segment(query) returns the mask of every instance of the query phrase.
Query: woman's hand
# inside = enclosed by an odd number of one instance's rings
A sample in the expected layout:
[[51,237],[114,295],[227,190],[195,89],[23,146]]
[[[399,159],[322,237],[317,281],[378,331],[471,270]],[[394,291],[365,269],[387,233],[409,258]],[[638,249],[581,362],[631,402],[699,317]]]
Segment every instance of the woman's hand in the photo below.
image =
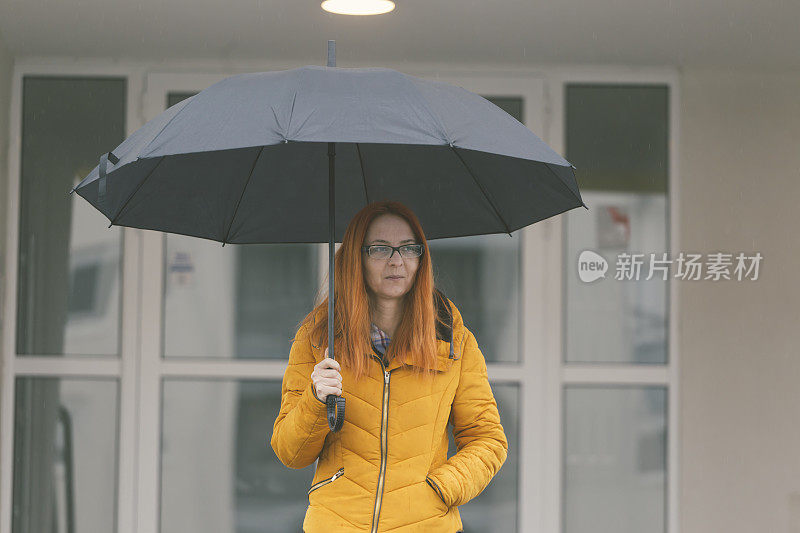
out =
[[325,356],[320,362],[315,365],[311,377],[316,397],[325,403],[328,395],[332,394],[340,397],[342,393],[342,377],[340,373],[340,366],[338,362],[328,357],[328,348],[325,349]]

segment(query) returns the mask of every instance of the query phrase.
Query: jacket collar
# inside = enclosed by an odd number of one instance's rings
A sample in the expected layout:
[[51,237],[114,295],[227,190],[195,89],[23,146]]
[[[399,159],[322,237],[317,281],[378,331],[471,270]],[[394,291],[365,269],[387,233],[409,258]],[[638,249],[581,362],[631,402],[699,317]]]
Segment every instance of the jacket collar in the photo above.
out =
[[[458,338],[454,343],[454,336],[462,339],[463,335],[461,331],[462,320],[456,321],[453,309],[447,297],[438,288],[434,288],[434,297],[435,311],[443,320],[444,324],[437,322],[436,327],[436,336],[437,356],[434,368],[441,371],[448,370],[454,361],[459,359],[460,354],[456,353],[455,346],[458,342]],[[400,367],[401,363],[395,357],[385,369],[390,371]],[[373,349],[371,356],[381,358],[380,354]],[[315,320],[322,317],[321,310]],[[317,351],[321,348],[312,344]]]
[[[437,321],[436,334],[437,355],[434,369],[444,371],[449,369],[453,362],[459,358],[459,354],[455,353],[454,331],[458,329],[454,324],[455,321],[452,307],[448,299],[440,290],[435,288],[434,293],[435,312],[443,319],[444,325]],[[395,357],[386,368],[387,372],[400,367],[401,363]],[[380,354],[375,353],[373,348],[373,355],[380,358]]]

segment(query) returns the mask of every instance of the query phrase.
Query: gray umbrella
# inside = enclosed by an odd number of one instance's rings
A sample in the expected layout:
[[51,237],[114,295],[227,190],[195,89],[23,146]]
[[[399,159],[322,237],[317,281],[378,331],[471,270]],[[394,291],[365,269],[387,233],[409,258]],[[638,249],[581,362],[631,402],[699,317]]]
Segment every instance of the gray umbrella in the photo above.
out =
[[[229,77],[174,105],[145,124],[113,150],[101,156],[99,165],[69,192],[77,192],[116,225],[194,236],[226,243],[329,243],[329,272],[333,272],[334,241],[340,242],[351,216],[371,201],[386,199],[400,201],[415,211],[429,239],[484,234],[507,233],[583,205],[572,166],[517,120],[482,97],[455,85],[418,78],[385,68],[336,68],[329,42],[329,67],[309,66],[283,71],[240,74]],[[344,419],[344,398],[328,395],[328,418],[332,431],[338,431]],[[329,297],[329,339],[333,338],[333,299]],[[334,294],[333,275],[329,275],[329,294]]]

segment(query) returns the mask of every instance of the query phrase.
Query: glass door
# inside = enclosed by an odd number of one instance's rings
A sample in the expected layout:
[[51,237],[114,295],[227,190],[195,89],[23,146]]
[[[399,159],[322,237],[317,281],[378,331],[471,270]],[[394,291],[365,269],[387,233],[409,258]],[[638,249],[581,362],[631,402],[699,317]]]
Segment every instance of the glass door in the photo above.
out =
[[561,338],[553,367],[557,369],[554,401],[558,407],[558,434],[559,472],[555,472],[560,513],[550,521],[560,533],[579,533],[602,530],[633,533],[674,531],[675,502],[676,410],[677,365],[671,312],[675,290],[663,268],[671,255],[674,148],[674,79],[665,74],[601,76],[575,74],[552,79],[556,132],[566,158],[577,167],[576,176],[588,209],[570,211],[562,219],[562,276],[552,293],[558,303]]
[[[312,306],[327,271],[327,244],[228,245],[190,237],[146,231],[144,238],[144,287],[142,325],[142,396],[140,514],[143,525],[160,532],[283,531],[299,529],[307,504],[307,491],[315,466],[296,471],[288,469],[275,457],[269,443],[280,402],[280,386],[295,326]],[[535,371],[525,344],[526,272],[532,270],[524,247],[533,229],[511,234],[430,241],[438,285],[460,307],[487,360],[490,378],[510,444],[508,461],[484,492],[459,510],[472,531],[516,531],[523,531],[522,483],[525,415],[536,421],[535,415],[522,409],[524,395],[533,393],[524,376]],[[458,84],[483,94],[518,119],[541,127],[542,80],[462,78]],[[146,105],[148,118],[219,80],[222,76],[150,75]],[[452,437],[450,454],[456,453]]]
[[133,470],[121,457],[131,457],[135,386],[129,369],[137,353],[135,340],[138,243],[134,230],[110,226],[104,216],[70,190],[97,165],[97,151],[114,148],[130,133],[130,95],[140,88],[124,71],[92,74],[69,67],[44,71],[16,66],[12,83],[12,117],[18,117],[20,143],[10,145],[9,200],[11,228],[3,279],[11,289],[5,297],[3,363],[0,486],[0,531],[26,532],[117,531],[126,533],[131,508],[120,496],[130,489]]

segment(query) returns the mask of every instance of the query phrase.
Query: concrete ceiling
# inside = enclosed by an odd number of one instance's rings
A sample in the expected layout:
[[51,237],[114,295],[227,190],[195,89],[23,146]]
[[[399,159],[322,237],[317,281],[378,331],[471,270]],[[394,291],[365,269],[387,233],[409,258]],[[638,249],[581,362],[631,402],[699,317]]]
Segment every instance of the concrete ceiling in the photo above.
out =
[[337,39],[337,65],[368,62],[441,62],[522,65],[526,64],[565,63],[773,69],[800,69],[800,0],[488,0],[396,0],[397,8],[390,14],[367,17],[349,17],[322,12],[318,0],[127,0],[0,0],[0,37],[14,56],[63,56],[133,58],[145,60],[182,59],[287,60],[317,58],[316,64],[325,64],[326,39]]

